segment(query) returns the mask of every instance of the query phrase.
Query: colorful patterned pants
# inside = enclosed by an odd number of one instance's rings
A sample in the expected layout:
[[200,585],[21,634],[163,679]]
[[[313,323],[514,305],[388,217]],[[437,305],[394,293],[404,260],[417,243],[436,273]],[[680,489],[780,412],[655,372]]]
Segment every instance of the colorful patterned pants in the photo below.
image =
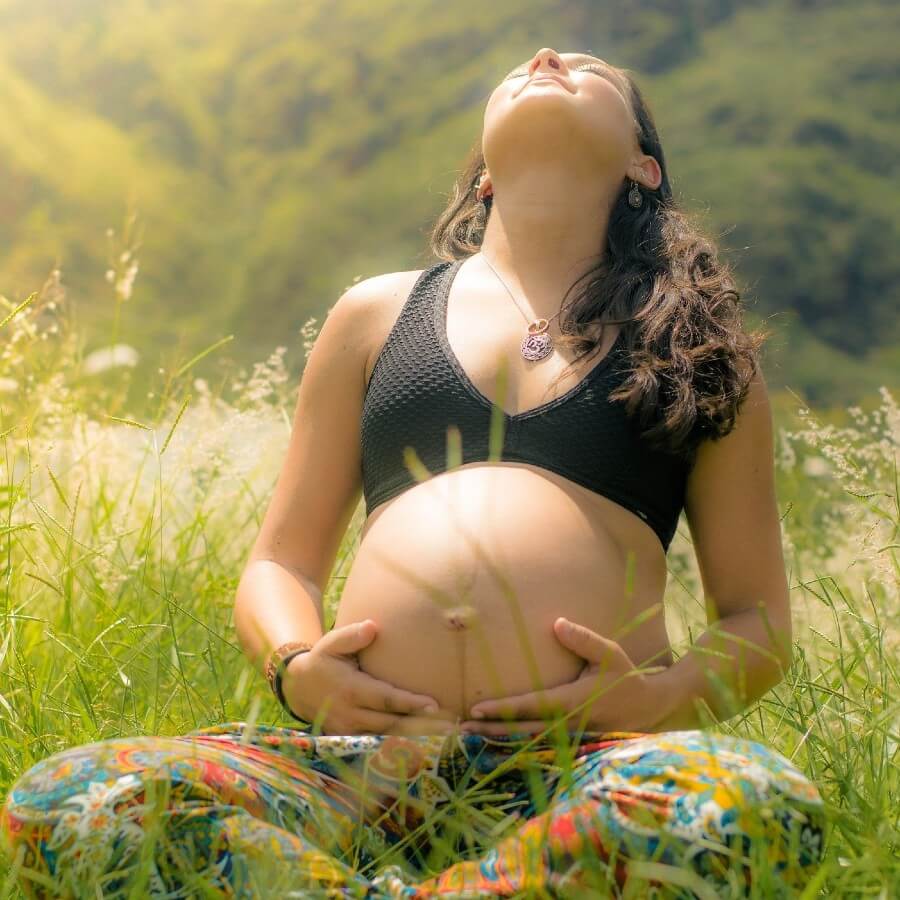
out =
[[820,863],[824,822],[821,799],[814,785],[781,755],[759,743],[697,730],[650,734],[592,732],[492,737],[484,735],[314,735],[298,729],[230,722],[171,737],[149,736],[109,739],[60,751],[35,764],[15,782],[0,810],[0,833],[16,879],[27,897],[365,897],[369,898],[478,897],[693,897],[794,896]]

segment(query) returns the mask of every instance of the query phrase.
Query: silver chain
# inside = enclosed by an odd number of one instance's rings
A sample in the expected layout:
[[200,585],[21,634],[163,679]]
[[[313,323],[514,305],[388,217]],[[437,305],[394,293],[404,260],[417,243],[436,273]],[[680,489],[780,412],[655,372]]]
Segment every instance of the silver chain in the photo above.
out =
[[[537,319],[529,319],[519,305],[514,296],[504,281],[496,270],[481,250],[481,256],[497,277],[498,279],[507,291],[517,308],[522,314],[528,324],[532,324]],[[548,324],[562,312],[562,308],[555,314],[548,319],[547,320]]]

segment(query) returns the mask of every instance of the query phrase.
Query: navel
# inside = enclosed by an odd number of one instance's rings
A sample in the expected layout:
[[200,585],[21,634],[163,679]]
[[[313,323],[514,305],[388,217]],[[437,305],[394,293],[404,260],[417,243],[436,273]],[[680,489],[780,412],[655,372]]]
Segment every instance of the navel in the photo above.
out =
[[448,608],[444,613],[444,620],[447,627],[454,631],[461,631],[468,630],[472,625],[476,618],[477,612],[475,608],[471,606],[459,606]]

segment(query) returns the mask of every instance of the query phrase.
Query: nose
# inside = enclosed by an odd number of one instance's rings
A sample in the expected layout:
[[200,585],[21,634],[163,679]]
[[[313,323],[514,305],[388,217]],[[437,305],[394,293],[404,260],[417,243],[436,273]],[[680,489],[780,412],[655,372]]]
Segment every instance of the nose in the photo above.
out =
[[539,50],[532,59],[529,65],[529,76],[532,76],[538,69],[564,76],[568,73],[565,63],[557,52],[551,48],[545,47]]

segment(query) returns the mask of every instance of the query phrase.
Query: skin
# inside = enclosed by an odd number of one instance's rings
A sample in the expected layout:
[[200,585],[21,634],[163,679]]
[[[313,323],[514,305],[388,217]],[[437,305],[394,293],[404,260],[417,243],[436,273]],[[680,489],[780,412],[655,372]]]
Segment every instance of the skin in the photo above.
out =
[[[533,313],[547,318],[558,312],[563,290],[603,255],[610,210],[627,177],[655,189],[663,180],[658,162],[639,148],[634,116],[620,75],[600,59],[582,54],[562,53],[542,47],[529,62],[512,70],[492,92],[485,108],[482,144],[487,173],[480,190],[493,195],[492,209],[481,250],[518,295],[528,296]],[[557,76],[563,83],[537,79],[541,76]]]
[[[685,509],[710,615],[710,627],[690,652],[673,662],[661,610],[667,571],[661,544],[647,523],[617,503],[536,466],[508,462],[471,463],[428,478],[379,506],[368,516],[333,626],[373,620],[377,634],[356,656],[361,671],[401,691],[435,699],[440,710],[416,729],[442,731],[448,724],[487,733],[536,730],[549,715],[580,716],[579,725],[597,730],[659,730],[689,727],[739,711],[779,681],[790,654],[790,608],[775,494],[771,411],[762,374],[755,377],[732,434],[701,446],[688,482]],[[486,171],[479,190],[494,195],[481,253],[464,261],[448,294],[447,338],[464,371],[485,397],[500,398],[498,376],[505,370],[510,384],[502,406],[510,414],[531,409],[577,384],[587,367],[548,387],[569,361],[556,351],[541,361],[524,361],[518,351],[524,319],[484,259],[488,259],[529,316],[552,318],[569,284],[603,252],[610,205],[629,177],[653,189],[662,181],[658,163],[640,150],[622,79],[599,59],[543,48],[495,87],[485,108],[483,142]],[[373,366],[419,272],[404,272],[370,278],[348,291],[330,312],[304,372],[289,455],[253,556],[276,561],[322,591],[326,584],[338,541],[359,498],[359,416]],[[367,714],[359,729],[383,733],[400,730],[387,699]],[[287,668],[285,693],[310,659],[305,653]],[[560,81],[531,81],[535,75],[557,76]],[[488,715],[483,722],[470,718],[479,708]],[[579,68],[590,60],[598,72]]]

